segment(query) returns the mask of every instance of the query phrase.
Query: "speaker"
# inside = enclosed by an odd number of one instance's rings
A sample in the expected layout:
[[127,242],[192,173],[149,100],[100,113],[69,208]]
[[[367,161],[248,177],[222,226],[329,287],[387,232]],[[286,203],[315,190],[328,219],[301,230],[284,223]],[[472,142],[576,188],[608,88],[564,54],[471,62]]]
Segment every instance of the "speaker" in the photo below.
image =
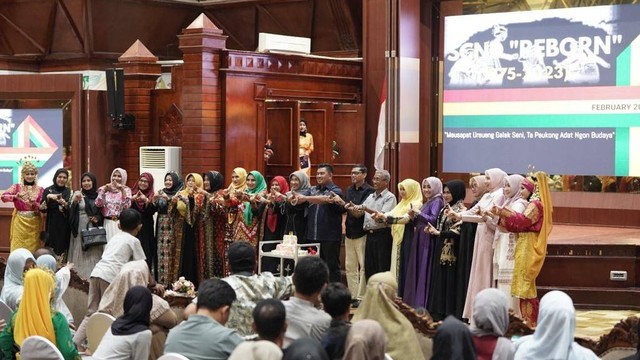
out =
[[124,116],[124,74],[123,69],[106,69],[107,95],[107,101],[109,117],[114,121],[122,119]]

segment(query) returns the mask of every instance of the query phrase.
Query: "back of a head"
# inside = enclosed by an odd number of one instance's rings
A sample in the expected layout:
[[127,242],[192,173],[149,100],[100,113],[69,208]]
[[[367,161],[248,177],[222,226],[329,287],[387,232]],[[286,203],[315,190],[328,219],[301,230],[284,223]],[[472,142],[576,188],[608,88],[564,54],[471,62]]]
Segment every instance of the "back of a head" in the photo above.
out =
[[236,294],[232,287],[225,281],[218,279],[208,279],[201,284],[198,290],[198,296],[197,309],[206,309],[212,311],[217,310],[224,306],[230,306],[236,299]]
[[227,251],[229,265],[233,274],[241,272],[252,272],[255,270],[256,254],[254,246],[250,243],[246,241],[237,241],[230,245]]
[[257,341],[247,341],[239,344],[230,356],[228,360],[281,360],[283,355],[281,350],[277,345],[270,341],[259,340]]
[[350,329],[345,342],[345,351],[344,358],[356,360],[362,359],[375,360],[384,360],[388,339],[381,325],[376,321],[367,319],[356,322]]
[[43,255],[50,255],[55,257],[55,253],[52,248],[46,247],[40,247],[42,248],[38,248],[33,254],[33,256],[37,259]]
[[137,285],[130,288],[126,293],[123,304],[124,313],[113,324],[111,328],[114,335],[128,335],[134,333],[139,332],[148,328],[150,324],[150,313],[153,305],[152,294],[146,287]]
[[349,290],[344,284],[336,282],[328,283],[328,286],[324,288],[321,294],[321,299],[323,304],[324,310],[334,318],[349,312],[351,305],[352,296]]
[[540,301],[538,321],[534,336],[538,341],[556,343],[560,342],[569,344],[573,342],[575,331],[575,309],[571,298],[565,293],[561,291],[551,291],[543,296]]
[[24,276],[24,292],[14,319],[14,340],[19,346],[28,336],[37,335],[43,336],[55,343],[55,333],[51,317],[52,313],[51,306],[51,300],[54,294],[55,285],[54,274],[47,270],[38,268],[34,268],[27,271]]
[[129,208],[124,210],[120,214],[119,219],[119,223],[122,230],[127,232],[135,230],[141,223],[142,219],[140,212],[134,209]]
[[315,256],[309,256],[299,260],[295,267],[293,277],[293,281],[296,291],[304,295],[312,295],[321,291],[328,281],[329,275],[328,265],[319,257]]
[[476,335],[484,335],[491,334],[497,336],[504,336],[507,330],[509,323],[508,307],[509,306],[507,297],[499,290],[494,288],[488,288],[479,292],[474,300],[473,309],[473,313],[474,327],[472,331]]
[[433,340],[433,353],[432,360],[463,360],[476,358],[475,347],[472,337],[467,325],[461,322],[450,314],[438,328]]
[[302,359],[307,360],[329,360],[329,357],[324,349],[321,344],[317,341],[313,339],[309,338],[300,338],[302,339],[295,340],[285,351],[283,358],[283,360],[298,360]]
[[286,321],[286,310],[283,303],[277,299],[264,299],[257,303],[253,311],[253,318],[258,335],[262,339],[273,341],[284,333]]

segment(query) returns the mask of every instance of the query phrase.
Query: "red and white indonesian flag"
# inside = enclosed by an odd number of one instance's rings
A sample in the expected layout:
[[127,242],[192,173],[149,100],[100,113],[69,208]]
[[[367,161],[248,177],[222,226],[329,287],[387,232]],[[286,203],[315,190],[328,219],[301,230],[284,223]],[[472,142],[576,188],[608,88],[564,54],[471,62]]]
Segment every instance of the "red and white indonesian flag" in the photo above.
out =
[[374,165],[377,170],[383,170],[385,163],[385,155],[384,151],[386,139],[386,108],[387,86],[387,79],[385,75],[385,77],[381,93],[380,106],[380,111],[378,123],[377,135],[375,147],[375,154]]

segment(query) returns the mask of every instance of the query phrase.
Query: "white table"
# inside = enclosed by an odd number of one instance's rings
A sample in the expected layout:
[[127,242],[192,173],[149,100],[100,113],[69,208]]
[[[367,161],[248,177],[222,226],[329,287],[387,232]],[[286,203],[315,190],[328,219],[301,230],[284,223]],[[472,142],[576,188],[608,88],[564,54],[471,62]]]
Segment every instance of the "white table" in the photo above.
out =
[[[263,248],[264,245],[273,244],[282,244],[284,240],[274,240],[270,241],[260,241],[258,250],[258,273],[262,273],[262,258],[265,257],[276,258],[280,259],[280,271],[279,275],[282,276],[284,267],[284,259],[290,259],[294,261],[294,266],[300,258],[310,256],[320,256],[320,243],[313,243],[297,244],[294,253],[290,255],[281,253],[276,253],[272,251],[264,251]],[[310,254],[308,253],[304,255],[299,254],[299,251],[303,248],[307,248],[310,247],[315,247],[317,250],[316,254]]]

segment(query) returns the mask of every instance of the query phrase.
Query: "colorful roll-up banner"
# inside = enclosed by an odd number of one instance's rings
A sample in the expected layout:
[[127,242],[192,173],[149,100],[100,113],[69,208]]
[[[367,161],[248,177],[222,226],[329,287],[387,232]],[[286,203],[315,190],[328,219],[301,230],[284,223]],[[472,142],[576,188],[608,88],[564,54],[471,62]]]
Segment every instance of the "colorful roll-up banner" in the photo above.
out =
[[445,18],[443,121],[443,171],[448,172],[478,172],[488,168],[499,167],[510,173],[523,173],[530,163],[550,173],[592,175],[640,176],[640,93],[640,5],[617,5],[509,13],[455,16]]

